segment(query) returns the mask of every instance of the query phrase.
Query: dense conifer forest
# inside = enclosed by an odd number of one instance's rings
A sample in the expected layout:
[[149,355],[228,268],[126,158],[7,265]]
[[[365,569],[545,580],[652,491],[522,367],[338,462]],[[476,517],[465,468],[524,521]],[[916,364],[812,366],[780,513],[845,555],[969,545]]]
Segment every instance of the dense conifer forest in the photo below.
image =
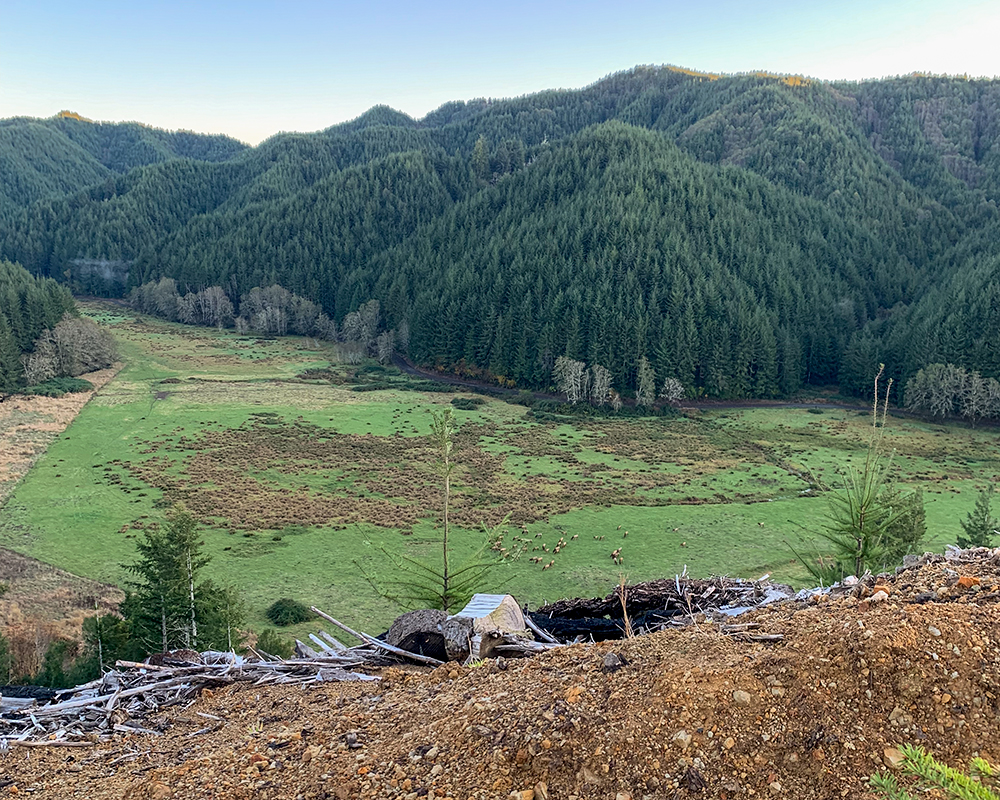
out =
[[826,83],[764,75],[714,76],[667,67],[638,67],[576,91],[549,91],[514,99],[449,103],[418,121],[384,106],[316,134],[280,134],[251,149],[225,137],[163,132],[136,124],[98,124],[70,116],[0,121],[0,256],[85,293],[115,295],[171,277],[182,295],[219,287],[240,317],[240,299],[274,283],[312,304],[332,330],[369,301],[378,300],[384,329],[409,330],[401,345],[415,361],[522,387],[553,387],[555,359],[565,357],[610,371],[612,384],[622,395],[636,392],[643,358],[660,381],[677,378],[689,393],[721,397],[770,397],[829,382],[863,395],[880,361],[901,386],[928,364],[950,363],[988,378],[1000,378],[1000,81],[915,76],[860,83]]
[[54,328],[67,313],[74,313],[73,299],[68,289],[51,279],[34,277],[21,267],[0,259],[0,396],[18,386],[22,378],[22,356],[32,351],[39,336],[47,329]]

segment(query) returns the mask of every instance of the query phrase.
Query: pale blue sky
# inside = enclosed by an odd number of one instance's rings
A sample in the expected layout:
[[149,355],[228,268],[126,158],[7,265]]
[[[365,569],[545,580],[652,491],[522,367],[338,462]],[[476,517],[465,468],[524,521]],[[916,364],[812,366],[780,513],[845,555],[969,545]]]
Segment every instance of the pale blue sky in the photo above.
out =
[[381,102],[419,118],[448,100],[515,96],[551,88],[580,88],[610,73],[639,64],[673,64],[706,71],[742,72],[760,69],[827,79],[863,79],[918,72],[1000,76],[1000,2],[893,0],[752,3],[732,0],[713,2],[494,2],[318,2],[142,0],[0,0],[0,118],[18,115],[46,117],[66,108],[96,120],[137,120],[160,127],[228,134],[253,144],[279,131],[314,131],[348,119]]

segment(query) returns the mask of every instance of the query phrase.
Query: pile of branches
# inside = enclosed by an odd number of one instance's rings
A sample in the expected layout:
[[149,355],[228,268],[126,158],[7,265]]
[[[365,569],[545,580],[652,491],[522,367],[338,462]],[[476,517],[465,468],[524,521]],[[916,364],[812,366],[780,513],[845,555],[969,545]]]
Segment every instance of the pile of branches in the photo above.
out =
[[[168,707],[193,704],[202,690],[245,681],[255,686],[274,683],[308,685],[322,682],[376,680],[380,678],[354,670],[395,664],[405,657],[419,661],[418,656],[400,651],[365,635],[359,635],[363,643],[351,649],[343,645],[306,658],[280,659],[257,653],[255,659],[247,659],[232,653],[179,651],[174,654],[159,654],[154,663],[120,661],[99,680],[62,691],[11,692],[0,698],[0,750],[16,747],[87,747],[107,739],[114,733],[161,733],[146,726],[145,719]],[[191,735],[211,732],[216,728],[209,726]]]
[[695,579],[679,576],[630,585],[620,585],[604,598],[568,599],[545,605],[530,614],[533,623],[561,641],[581,636],[599,641],[624,638],[628,631],[639,633],[688,624],[698,615],[734,615],[792,595],[792,588],[770,582],[766,576],[756,581],[724,577]]
[[[168,707],[193,704],[202,690],[246,681],[256,686],[276,683],[308,685],[322,682],[380,679],[359,671],[408,661],[436,668],[444,662],[431,656],[408,650],[351,628],[314,607],[311,611],[362,642],[355,647],[346,647],[324,631],[311,638],[318,650],[297,642],[297,658],[279,659],[254,650],[254,658],[245,658],[232,653],[180,651],[161,655],[151,663],[120,661],[100,679],[65,691],[25,693],[20,697],[0,697],[0,751],[12,747],[86,747],[108,739],[114,733],[161,733],[147,725],[146,719]],[[615,639],[673,624],[687,624],[699,613],[756,606],[786,596],[783,589],[766,582],[724,578],[696,580],[680,577],[619,587],[605,598],[566,600],[544,606],[524,619],[537,640],[496,631],[482,636],[491,639],[489,650],[494,656],[525,657],[575,641]],[[729,634],[746,633],[750,625],[727,625]],[[211,732],[217,728],[209,725],[190,736]]]

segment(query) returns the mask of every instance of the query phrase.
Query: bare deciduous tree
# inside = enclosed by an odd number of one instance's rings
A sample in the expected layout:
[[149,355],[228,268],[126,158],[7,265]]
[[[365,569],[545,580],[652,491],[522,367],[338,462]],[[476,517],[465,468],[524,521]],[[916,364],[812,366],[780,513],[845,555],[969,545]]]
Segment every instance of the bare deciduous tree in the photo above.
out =
[[674,377],[667,377],[664,382],[660,392],[660,398],[669,403],[676,403],[685,397],[685,389],[681,381]]
[[270,335],[284,335],[288,328],[288,313],[292,305],[293,295],[278,284],[263,289],[255,287],[242,297],[240,303],[240,312],[253,330]]
[[905,406],[911,410],[926,411],[936,416],[949,416],[959,413],[973,424],[979,419],[1000,416],[1000,384],[994,378],[983,378],[978,371],[967,372],[964,368],[948,364],[935,363],[927,366],[920,370],[906,383]]
[[611,372],[599,364],[595,364],[590,368],[589,392],[591,402],[598,406],[602,406],[609,401],[611,392]]
[[338,338],[338,329],[336,323],[325,314],[321,312],[317,318],[315,335],[322,339],[335,342]]
[[388,364],[391,360],[394,349],[395,337],[395,332],[391,330],[384,331],[377,336],[376,343],[377,357],[380,363],[384,364]]
[[221,287],[213,286],[202,291],[189,293],[178,300],[177,305],[177,319],[186,324],[204,325],[222,328],[227,326],[233,322],[234,311],[232,303]]
[[561,356],[556,359],[553,373],[559,391],[565,394],[569,403],[574,404],[586,396],[587,373],[585,362],[577,361],[565,356]]
[[114,339],[94,322],[84,318],[66,317],[51,330],[44,331],[35,343],[34,351],[23,360],[27,385],[36,385],[54,377],[75,376],[110,366],[118,359],[117,349]]
[[346,315],[341,326],[342,333],[345,341],[353,341],[361,343],[366,353],[372,353],[378,333],[381,319],[380,312],[380,305],[378,300],[370,300],[360,306],[357,310]]
[[410,337],[410,329],[409,322],[404,318],[397,327],[397,339],[400,351],[405,355],[409,351]]
[[656,396],[655,379],[655,373],[647,358],[643,355],[639,361],[637,373],[636,404],[641,407],[649,407],[653,402]]

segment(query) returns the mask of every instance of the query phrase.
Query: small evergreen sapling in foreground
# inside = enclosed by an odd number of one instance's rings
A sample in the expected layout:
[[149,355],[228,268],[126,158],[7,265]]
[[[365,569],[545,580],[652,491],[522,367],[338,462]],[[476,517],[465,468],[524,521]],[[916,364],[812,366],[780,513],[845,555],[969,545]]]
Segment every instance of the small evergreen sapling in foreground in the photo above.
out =
[[490,572],[504,562],[515,560],[524,552],[525,545],[508,549],[502,545],[509,515],[498,525],[492,528],[482,524],[481,546],[474,553],[457,564],[453,564],[455,545],[451,538],[450,509],[453,476],[458,466],[453,457],[453,437],[458,428],[452,408],[448,407],[432,414],[431,441],[437,457],[436,470],[441,481],[442,494],[441,561],[419,559],[403,553],[391,552],[382,546],[377,548],[391,568],[389,580],[379,580],[378,576],[359,563],[362,573],[379,595],[408,608],[436,608],[452,613],[464,606],[474,593],[483,589],[483,581]]
[[992,482],[979,494],[973,511],[968,513],[966,520],[960,523],[965,535],[959,535],[957,541],[959,546],[963,548],[980,547],[990,547],[1000,522],[991,516],[991,503],[994,491]]
[[918,491],[903,493],[891,480],[892,454],[886,452],[884,437],[889,394],[892,384],[890,379],[883,398],[879,392],[879,381],[885,369],[882,364],[874,382],[874,397],[871,426],[864,463],[860,468],[846,468],[842,487],[831,492],[826,522],[817,535],[825,542],[829,552],[809,557],[796,553],[810,572],[824,584],[830,584],[852,574],[860,577],[865,570],[878,571],[898,564],[906,554],[915,551],[926,532],[926,527],[922,497]]

